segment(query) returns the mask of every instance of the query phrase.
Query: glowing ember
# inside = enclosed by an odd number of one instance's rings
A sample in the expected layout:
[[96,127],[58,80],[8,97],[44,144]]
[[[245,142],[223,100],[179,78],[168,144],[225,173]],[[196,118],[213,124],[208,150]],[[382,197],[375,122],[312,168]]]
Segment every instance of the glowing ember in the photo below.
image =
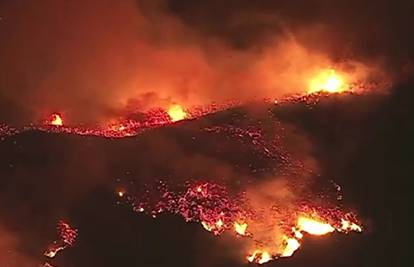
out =
[[57,253],[65,248],[64,246],[53,245],[51,246],[44,252],[44,256],[51,258],[54,258],[57,254]]
[[65,248],[73,246],[77,238],[77,229],[72,228],[69,224],[63,221],[59,221],[58,224],[57,229],[59,237],[59,239],[53,242],[53,244],[44,252],[44,256],[51,258],[55,257],[59,251],[64,250]]
[[184,110],[180,105],[173,105],[169,107],[168,112],[167,112],[172,122],[174,122],[182,120],[186,118],[187,117],[187,113]]
[[61,115],[57,113],[55,113],[50,116],[49,124],[55,126],[63,126],[63,120]]
[[322,92],[333,93],[340,93],[345,91],[348,89],[348,85],[345,82],[344,78],[337,74],[336,74],[335,70],[331,69],[320,72],[316,77],[315,77],[310,80],[309,88],[308,93],[312,93],[322,91]]
[[272,258],[272,256],[267,251],[255,250],[251,255],[247,257],[247,260],[250,262],[259,263],[257,264],[262,264],[267,262],[271,260]]
[[284,247],[282,252],[280,256],[283,257],[288,257],[292,256],[295,251],[300,247],[300,244],[298,240],[294,238],[289,238],[285,237],[285,247]]
[[220,220],[217,220],[215,224],[218,229],[220,229],[224,224],[223,220],[222,219],[218,219]]
[[[154,217],[163,212],[170,212],[181,215],[188,222],[200,222],[204,229],[216,235],[220,235],[226,231],[233,231],[248,244],[254,248],[246,257],[249,262],[261,264],[280,257],[290,257],[301,247],[301,241],[304,237],[303,232],[312,235],[324,235],[336,231],[345,233],[362,230],[358,225],[355,216],[350,213],[344,213],[335,207],[330,208],[326,207],[313,206],[309,204],[291,203],[291,208],[271,208],[267,210],[260,209],[253,210],[249,199],[239,194],[231,195],[224,186],[206,182],[193,184],[186,184],[182,191],[173,192],[168,190],[168,186],[161,182],[158,187],[160,191],[160,198],[154,198],[155,202],[151,204],[147,202],[135,199],[132,194],[128,200],[137,212],[146,212]],[[138,194],[140,198],[149,199],[146,195]],[[269,216],[270,222],[262,217]],[[283,220],[283,228],[279,223]],[[270,230],[265,232],[263,227]],[[145,188],[145,192],[151,191]],[[246,231],[249,226],[249,232]]]
[[[114,194],[119,197],[118,201],[125,201],[132,205],[134,211],[147,214],[155,218],[161,213],[168,212],[182,216],[185,221],[201,224],[204,229],[216,235],[229,231],[248,247],[251,248],[246,255],[249,262],[261,264],[280,257],[291,257],[300,247],[305,233],[312,235],[323,235],[336,231],[343,233],[363,231],[355,215],[343,211],[331,203],[317,201],[315,193],[311,191],[313,198],[301,197],[308,194],[296,194],[295,200],[281,201],[276,197],[273,203],[273,190],[269,195],[269,202],[266,198],[262,206],[262,193],[250,195],[245,186],[240,190],[216,183],[218,178],[214,178],[215,183],[203,181],[189,182],[174,186],[174,190],[170,190],[165,183],[156,184],[156,188],[149,189],[137,188],[132,183],[115,188]],[[273,125],[266,123],[273,132],[268,132],[260,124],[264,122],[239,125],[230,124],[206,126],[201,130],[210,135],[221,135],[238,140],[241,144],[250,146],[255,153],[266,159],[270,167],[281,166],[284,175],[294,177],[305,170],[301,163],[296,161],[287,151],[283,143],[283,125],[271,117]],[[134,117],[120,118],[105,126],[94,128],[80,128],[68,126],[35,128],[53,132],[112,137],[122,137],[136,135],[144,130],[169,124],[187,118],[197,118],[201,113],[185,112],[181,106],[175,104],[166,112],[163,108]],[[45,253],[46,257],[55,257],[58,252],[74,244],[78,232],[63,222],[59,222],[59,239],[53,243]],[[317,88],[333,91],[337,88],[345,88],[344,81],[331,70],[326,75],[326,83],[321,82]],[[268,167],[252,167],[252,172],[269,172]],[[318,98],[318,94],[306,96],[306,101]],[[295,187],[285,189],[294,194]],[[50,120],[47,125],[51,125],[54,120]],[[12,131],[5,127],[5,132]]]
[[205,222],[203,220],[201,223],[204,229],[210,232],[213,230],[213,227],[212,227]]
[[299,217],[298,222],[298,228],[303,231],[313,235],[324,235],[331,232],[335,231],[335,227],[334,229],[330,224],[322,222],[317,220],[304,217]]
[[121,190],[117,192],[117,194],[119,197],[123,197],[125,194],[126,193],[122,190]]
[[234,224],[234,228],[237,234],[242,235],[242,236],[246,235],[247,225],[248,227],[247,223],[241,223],[235,222]]
[[345,219],[341,219],[341,226],[340,231],[344,231],[347,232],[349,231],[362,232],[362,227],[353,222],[351,222]]

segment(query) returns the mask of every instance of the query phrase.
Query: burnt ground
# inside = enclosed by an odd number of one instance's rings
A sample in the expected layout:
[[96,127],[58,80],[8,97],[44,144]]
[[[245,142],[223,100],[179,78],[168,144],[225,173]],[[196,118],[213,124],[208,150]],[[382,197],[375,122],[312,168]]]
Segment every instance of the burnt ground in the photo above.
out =
[[[237,177],[242,180],[248,177],[259,180],[272,166],[248,147],[225,135],[213,135],[199,130],[203,127],[220,124],[239,124],[254,111],[255,118],[268,109],[274,117],[305,135],[312,143],[311,155],[318,161],[321,181],[333,179],[342,186],[346,206],[357,211],[367,227],[363,234],[343,235],[336,234],[325,238],[308,238],[294,257],[271,262],[268,266],[407,266],[409,222],[409,181],[414,172],[412,162],[413,140],[414,92],[411,85],[402,85],[389,95],[351,96],[338,96],[322,97],[317,105],[307,105],[300,101],[264,107],[241,107],[210,115],[198,120],[181,122],[171,126],[155,129],[135,137],[112,139],[30,131],[14,136],[4,137],[0,143],[0,213],[2,232],[10,233],[15,241],[0,245],[6,247],[0,255],[0,266],[30,266],[39,259],[43,262],[41,254],[49,242],[54,239],[56,223],[59,219],[67,219],[80,230],[76,246],[68,249],[49,262],[59,267],[108,266],[240,266],[245,264],[236,260],[230,247],[203,229],[197,223],[187,224],[179,216],[163,215],[156,219],[135,213],[128,205],[118,204],[114,190],[119,184],[133,182],[144,185],[160,178],[178,183],[195,178],[228,176],[236,188],[238,184]],[[19,261],[18,257],[31,259]]]

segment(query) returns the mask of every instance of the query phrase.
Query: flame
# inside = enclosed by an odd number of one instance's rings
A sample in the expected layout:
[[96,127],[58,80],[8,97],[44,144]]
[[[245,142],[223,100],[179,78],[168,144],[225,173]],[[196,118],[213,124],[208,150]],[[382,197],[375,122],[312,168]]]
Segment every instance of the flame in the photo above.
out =
[[215,224],[215,225],[219,230],[224,224],[224,223],[222,219],[221,219],[217,220],[217,222]]
[[242,236],[246,235],[247,223],[241,223],[235,222],[234,224],[234,228],[237,234],[242,235]]
[[294,236],[298,239],[302,239],[303,237],[303,233],[302,235],[301,231],[295,229],[297,228],[293,227],[292,226],[292,231],[294,234]]
[[323,91],[321,92],[336,93],[340,93],[345,91],[348,89],[348,85],[347,85],[343,76],[342,75],[338,75],[334,69],[329,69],[321,72],[310,80],[308,93],[313,93]]
[[56,113],[55,113],[51,115],[50,118],[49,124],[55,126],[63,126],[63,120],[60,114]]
[[207,222],[203,221],[201,223],[204,229],[210,232],[213,230],[213,227],[208,224]]
[[44,256],[51,258],[54,258],[57,254],[57,253],[65,248],[65,246],[54,246],[49,248],[44,252]]
[[168,110],[167,112],[172,122],[174,122],[182,120],[186,118],[187,117],[187,113],[184,110],[180,105],[176,104],[177,105],[171,105]]
[[340,231],[344,231],[347,232],[349,231],[362,232],[362,227],[358,225],[357,224],[344,219],[341,219],[341,226]]
[[335,231],[335,228],[330,225],[330,224],[313,219],[302,217],[302,216],[298,218],[298,222],[297,222],[299,229],[310,234],[315,235],[324,235],[331,232]]
[[[302,245],[302,241],[305,237],[305,233],[312,235],[324,235],[336,231],[345,233],[362,230],[356,215],[350,212],[345,213],[336,207],[323,207],[300,203],[292,210],[288,209],[284,210],[270,208],[270,212],[277,216],[261,217],[265,210],[250,210],[250,206],[243,206],[247,202],[240,203],[240,197],[246,197],[241,194],[231,195],[224,185],[207,182],[184,185],[184,189],[177,194],[173,194],[168,188],[168,184],[161,182],[161,198],[154,203],[155,207],[148,207],[148,213],[154,217],[163,212],[172,212],[180,215],[188,222],[199,222],[205,230],[217,236],[229,231],[236,233],[238,238],[246,242],[250,248],[245,255],[246,260],[253,263],[260,264],[282,257],[291,257]],[[128,201],[132,200],[135,211],[142,212],[141,205],[147,205],[147,200],[138,196],[128,195]]]
[[300,247],[300,245],[299,241],[295,238],[291,238],[285,237],[285,246],[280,256],[283,257],[288,257],[292,256],[295,251]]
[[255,250],[251,255],[247,257],[247,260],[250,262],[254,262],[260,264],[266,263],[267,262],[271,260],[272,258],[271,254],[268,252],[267,251]]

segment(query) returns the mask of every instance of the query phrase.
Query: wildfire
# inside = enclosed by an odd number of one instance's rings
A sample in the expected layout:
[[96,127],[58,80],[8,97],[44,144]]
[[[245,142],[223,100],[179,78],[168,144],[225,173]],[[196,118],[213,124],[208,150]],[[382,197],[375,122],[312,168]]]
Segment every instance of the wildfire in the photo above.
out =
[[57,253],[65,248],[64,246],[53,246],[49,247],[44,253],[44,256],[51,258],[54,258],[57,254]]
[[334,93],[340,93],[345,91],[348,89],[348,85],[346,83],[345,78],[340,75],[338,75],[334,69],[329,69],[321,72],[313,78],[310,80],[308,93],[313,93],[323,91],[321,92]]
[[170,106],[167,112],[172,122],[174,122],[182,120],[186,118],[187,116],[187,114],[181,106],[177,104]]
[[251,255],[247,257],[247,260],[250,262],[254,262],[260,264],[266,263],[267,262],[271,260],[272,258],[271,254],[268,252],[267,251],[255,250]]
[[74,228],[73,228],[67,223],[63,221],[59,221],[58,224],[57,228],[58,236],[58,240],[55,240],[52,245],[48,247],[46,251],[44,252],[44,256],[51,258],[54,258],[60,250],[61,251],[65,249],[65,248],[73,246],[76,240],[78,235],[78,230]]
[[[286,209],[273,209],[266,211],[261,209],[258,213],[252,209],[244,194],[230,195],[225,186],[207,182],[187,184],[179,194],[168,190],[168,184],[161,182],[157,187],[160,191],[160,198],[151,204],[145,200],[131,196],[128,201],[132,202],[134,209],[138,212],[145,212],[155,218],[157,214],[164,212],[171,212],[181,215],[188,222],[198,222],[206,230],[217,236],[227,231],[232,231],[252,246],[245,258],[250,262],[260,264],[282,257],[291,257],[300,247],[305,233],[318,236],[326,235],[335,231],[345,233],[353,231],[358,232],[362,231],[362,227],[358,225],[358,221],[355,214],[349,212],[345,213],[335,207],[322,207],[298,203],[294,211]],[[274,212],[270,222],[259,215],[264,212]],[[269,227],[268,235],[263,233],[263,220]],[[280,221],[285,227],[281,227]]]
[[283,257],[288,257],[292,256],[295,251],[300,247],[300,245],[299,241],[295,238],[289,238],[285,236],[285,244],[284,242],[285,247],[284,247],[282,252],[280,256]]
[[313,219],[312,219],[300,216],[298,220],[298,227],[299,229],[312,235],[324,235],[332,232],[336,229],[330,225],[330,224]]
[[340,231],[343,231],[347,232],[351,231],[362,232],[362,227],[359,225],[353,222],[347,221],[349,220],[341,219],[341,226]]
[[63,126],[63,120],[61,115],[57,113],[53,113],[55,114],[51,114],[49,122],[50,125],[57,126]]

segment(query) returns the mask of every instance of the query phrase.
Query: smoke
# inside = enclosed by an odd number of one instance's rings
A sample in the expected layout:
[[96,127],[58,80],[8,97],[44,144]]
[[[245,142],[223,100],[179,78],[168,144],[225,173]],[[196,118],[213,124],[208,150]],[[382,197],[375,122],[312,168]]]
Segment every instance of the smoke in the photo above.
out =
[[[399,9],[407,10],[404,6],[380,4],[374,6],[375,19],[364,16],[372,9],[364,3],[354,4],[343,3],[327,4],[322,1],[310,1],[298,4],[283,2],[260,4],[249,1],[196,1],[99,1],[95,0],[70,2],[61,0],[23,1],[8,1],[0,3],[0,58],[0,102],[5,110],[0,120],[33,121],[50,112],[61,112],[72,122],[104,121],[130,105],[139,110],[179,103],[185,106],[205,105],[214,101],[243,100],[254,98],[279,97],[285,94],[303,92],[309,78],[321,69],[332,67],[343,69],[356,81],[382,77],[385,66],[400,66],[401,58],[409,59],[402,49],[391,49],[398,45],[394,27],[404,25],[405,13],[396,21],[390,22],[385,15],[396,15]],[[408,36],[398,42],[406,41],[407,48],[412,40]],[[379,27],[384,23],[389,23],[388,28]]]
[[0,223],[0,233],[2,237],[0,241],[0,262],[2,266],[17,267],[27,267],[40,266],[40,262],[36,261],[26,252],[25,253],[23,249],[25,246],[16,233],[6,228]]

